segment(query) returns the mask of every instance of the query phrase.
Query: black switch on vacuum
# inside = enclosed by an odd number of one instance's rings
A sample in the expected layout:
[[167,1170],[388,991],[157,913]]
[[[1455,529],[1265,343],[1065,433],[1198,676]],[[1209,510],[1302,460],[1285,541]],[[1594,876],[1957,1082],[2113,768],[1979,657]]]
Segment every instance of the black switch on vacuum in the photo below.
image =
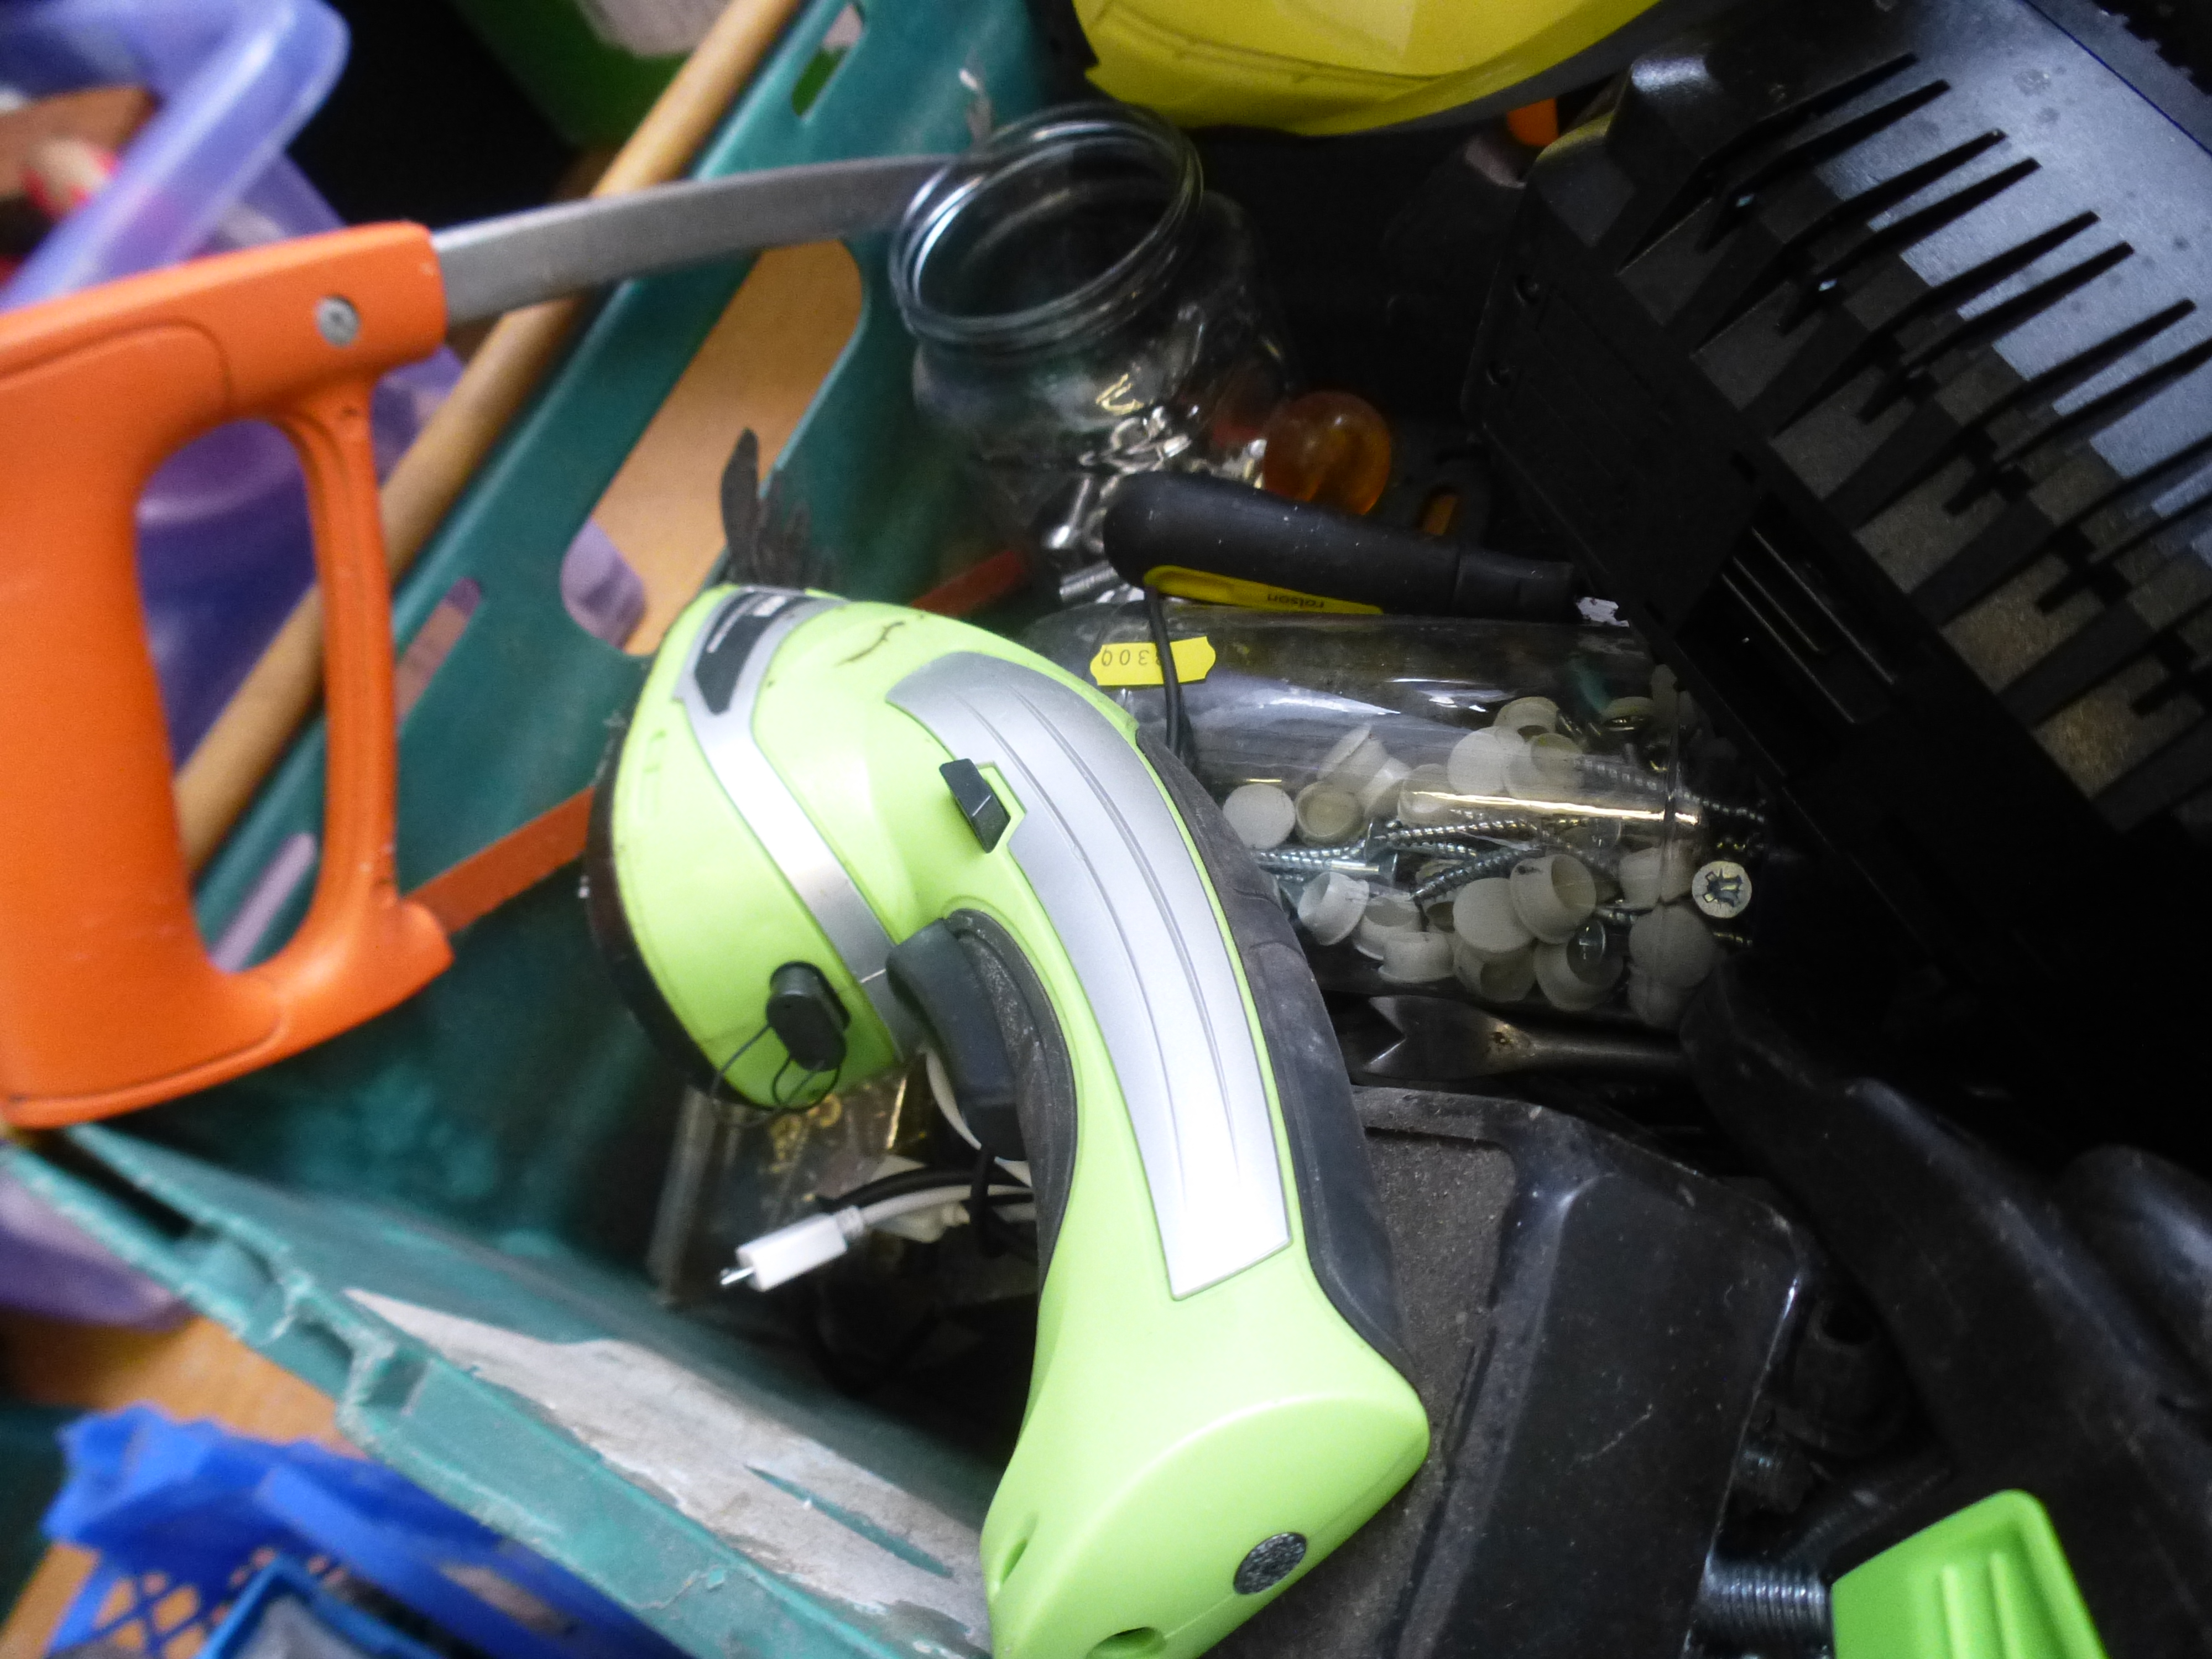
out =
[[811,1076],[841,1070],[847,1052],[844,1031],[849,1023],[849,1014],[820,970],[809,963],[800,961],[785,963],[772,974],[766,1012],[768,1024],[782,1042],[792,1060]]
[[945,763],[939,769],[954,799],[981,848],[987,852],[994,850],[1011,823],[1010,815],[977,767],[969,760],[957,759]]

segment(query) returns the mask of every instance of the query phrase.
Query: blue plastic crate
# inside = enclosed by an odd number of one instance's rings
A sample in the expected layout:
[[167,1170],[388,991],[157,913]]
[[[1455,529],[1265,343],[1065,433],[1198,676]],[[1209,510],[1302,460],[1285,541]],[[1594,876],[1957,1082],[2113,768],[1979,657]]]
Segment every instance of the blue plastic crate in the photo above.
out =
[[[191,1659],[234,1612],[259,1606],[287,1583],[343,1574],[367,1583],[491,1659],[673,1659],[676,1650],[623,1609],[566,1572],[429,1496],[387,1468],[306,1443],[276,1445],[231,1434],[208,1423],[178,1424],[144,1406],[80,1419],[61,1431],[70,1474],[43,1522],[50,1536],[97,1553],[98,1564],[51,1638],[55,1651],[95,1641],[138,1649],[157,1659]],[[264,1584],[270,1565],[295,1564]]]
[[228,1613],[209,1635],[196,1659],[237,1659],[251,1651],[264,1621],[285,1603],[291,1603],[362,1659],[446,1659],[436,1650],[402,1633],[384,1620],[332,1594],[301,1565],[278,1556],[254,1575]]

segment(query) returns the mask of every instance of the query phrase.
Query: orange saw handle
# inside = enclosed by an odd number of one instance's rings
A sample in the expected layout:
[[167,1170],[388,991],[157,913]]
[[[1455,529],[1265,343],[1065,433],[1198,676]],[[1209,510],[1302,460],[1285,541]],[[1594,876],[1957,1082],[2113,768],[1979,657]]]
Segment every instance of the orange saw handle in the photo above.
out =
[[[427,231],[409,224],[346,230],[192,262],[0,316],[0,1113],[18,1127],[52,1127],[112,1114],[203,1088],[295,1052],[393,1006],[442,969],[451,953],[436,919],[397,893],[393,855],[396,744],[389,586],[371,444],[370,395],[383,372],[433,351],[447,327],[443,283]],[[135,504],[155,467],[187,441],[228,420],[266,417],[292,441],[306,474],[325,628],[326,813],[319,878],[307,916],[291,942],[268,963],[234,975],[214,966],[198,932],[173,799],[171,757],[136,577]]]

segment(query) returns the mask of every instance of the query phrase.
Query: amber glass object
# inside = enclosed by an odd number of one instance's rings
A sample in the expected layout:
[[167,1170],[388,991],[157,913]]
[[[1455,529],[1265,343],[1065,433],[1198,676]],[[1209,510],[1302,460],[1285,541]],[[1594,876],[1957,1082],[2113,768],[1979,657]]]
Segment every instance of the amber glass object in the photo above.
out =
[[1304,394],[1279,406],[1267,422],[1261,484],[1270,493],[1364,515],[1382,496],[1389,478],[1392,449],[1389,425],[1382,414],[1364,400],[1347,392],[1322,391]]

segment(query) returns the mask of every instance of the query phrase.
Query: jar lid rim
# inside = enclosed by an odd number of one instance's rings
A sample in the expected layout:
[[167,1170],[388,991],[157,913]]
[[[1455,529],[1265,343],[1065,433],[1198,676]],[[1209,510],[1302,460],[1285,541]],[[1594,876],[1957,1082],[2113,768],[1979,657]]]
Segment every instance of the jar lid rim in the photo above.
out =
[[[916,198],[895,235],[890,258],[894,296],[908,327],[918,336],[937,343],[1016,352],[1107,328],[1150,298],[1152,286],[1180,259],[1180,234],[1204,191],[1196,149],[1183,134],[1152,112],[1124,106],[1081,103],[1051,106],[1010,124],[946,168]],[[957,315],[932,306],[922,295],[924,270],[951,226],[975,204],[986,187],[1061,158],[1076,146],[1115,144],[1147,154],[1160,162],[1172,192],[1158,220],[1107,269],[1055,298],[1018,311],[977,315]]]

